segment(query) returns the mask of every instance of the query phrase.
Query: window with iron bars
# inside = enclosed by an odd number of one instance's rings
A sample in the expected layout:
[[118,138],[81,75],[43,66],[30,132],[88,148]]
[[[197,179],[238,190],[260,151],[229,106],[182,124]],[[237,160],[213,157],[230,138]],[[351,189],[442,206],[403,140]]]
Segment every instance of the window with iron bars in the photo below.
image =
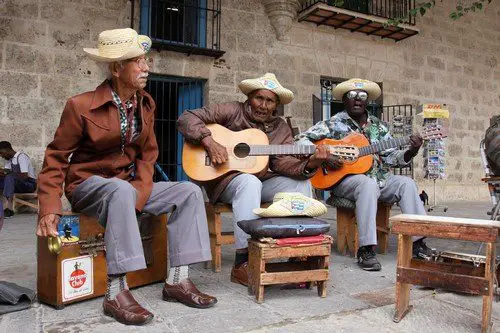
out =
[[[182,149],[184,141],[183,136],[177,131],[176,122],[179,116],[186,110],[200,108],[203,104],[203,99],[205,80],[194,78],[181,77],[150,74],[146,89],[151,95],[156,102],[155,127],[155,132],[158,145],[159,154],[157,162],[167,175],[170,180],[175,181],[187,180],[182,165]],[[163,179],[156,173],[153,180],[157,181]]]
[[141,0],[141,22],[140,27],[141,33],[145,34],[151,37],[153,43],[153,47],[191,54],[201,54],[218,58],[225,53],[220,48],[221,0]]

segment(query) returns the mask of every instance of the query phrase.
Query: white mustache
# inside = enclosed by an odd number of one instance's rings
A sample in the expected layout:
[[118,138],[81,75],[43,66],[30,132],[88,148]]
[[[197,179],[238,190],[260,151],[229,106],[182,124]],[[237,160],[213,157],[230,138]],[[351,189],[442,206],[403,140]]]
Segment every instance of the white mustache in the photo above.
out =
[[148,77],[148,73],[141,73],[137,76],[138,80],[140,78],[147,78]]

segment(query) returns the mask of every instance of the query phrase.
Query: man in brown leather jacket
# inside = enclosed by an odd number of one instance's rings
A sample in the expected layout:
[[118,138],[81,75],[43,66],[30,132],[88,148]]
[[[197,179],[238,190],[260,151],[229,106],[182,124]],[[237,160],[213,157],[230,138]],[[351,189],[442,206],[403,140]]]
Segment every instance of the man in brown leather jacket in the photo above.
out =
[[200,292],[188,277],[188,264],[211,260],[208,232],[202,192],[198,186],[187,182],[165,182],[153,183],[154,164],[159,154],[154,129],[155,102],[145,90],[149,69],[149,59],[145,57],[151,46],[151,39],[127,28],[104,31],[99,36],[99,49],[83,49],[89,57],[96,61],[108,63],[111,79],[103,82],[96,90],[69,98],[63,112],[53,140],[46,149],[43,169],[39,175],[39,200],[40,206],[37,236],[58,236],[57,227],[62,210],[61,197],[64,183],[65,194],[71,203],[73,211],[96,217],[106,228],[105,234],[106,256],[108,279],[106,295],[103,303],[104,313],[120,322],[130,325],[141,325],[151,321],[154,315],[137,303],[128,289],[125,273],[146,268],[136,212],[144,212],[157,215],[172,211],[169,221],[169,247],[170,273],[163,289],[163,300],[177,301],[192,307],[203,308],[211,307],[217,302],[216,298]]
[[[311,187],[308,179],[315,173],[309,171],[317,168],[323,161],[331,161],[324,146],[319,146],[315,154],[308,159],[302,159],[288,155],[270,156],[269,168],[256,175],[246,174],[237,172],[226,175],[211,182],[205,183],[204,187],[212,203],[219,201],[232,204],[234,221],[236,256],[234,266],[231,273],[231,282],[248,285],[248,256],[247,241],[248,235],[239,228],[238,221],[255,219],[259,217],[251,211],[260,206],[261,202],[271,202],[276,192],[299,192],[311,197]],[[196,144],[201,144],[206,150],[212,162],[217,165],[227,162],[228,156],[226,148],[212,138],[210,130],[204,125],[216,123],[234,131],[255,128],[262,130],[267,134],[270,144],[293,144],[292,132],[284,120],[273,115],[278,104],[289,104],[293,98],[293,93],[281,85],[273,73],[266,73],[263,77],[245,80],[239,84],[239,88],[248,98],[244,103],[238,102],[211,105],[200,109],[185,111],[178,119],[178,129],[189,142]]]

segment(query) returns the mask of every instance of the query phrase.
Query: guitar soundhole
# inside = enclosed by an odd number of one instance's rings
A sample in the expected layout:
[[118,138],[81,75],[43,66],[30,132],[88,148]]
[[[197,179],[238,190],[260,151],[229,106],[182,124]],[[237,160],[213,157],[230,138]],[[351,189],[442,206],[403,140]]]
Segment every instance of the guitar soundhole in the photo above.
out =
[[250,152],[250,147],[248,144],[242,143],[240,143],[235,146],[234,151],[235,156],[236,156],[239,158],[244,158],[248,156]]

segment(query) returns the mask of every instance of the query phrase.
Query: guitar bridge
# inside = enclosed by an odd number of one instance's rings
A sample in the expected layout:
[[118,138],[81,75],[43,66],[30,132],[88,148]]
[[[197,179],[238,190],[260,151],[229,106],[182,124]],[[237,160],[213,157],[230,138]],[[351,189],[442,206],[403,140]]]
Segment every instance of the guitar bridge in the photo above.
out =
[[205,160],[205,166],[210,166],[211,164],[211,160],[208,154],[209,153],[206,153]]

